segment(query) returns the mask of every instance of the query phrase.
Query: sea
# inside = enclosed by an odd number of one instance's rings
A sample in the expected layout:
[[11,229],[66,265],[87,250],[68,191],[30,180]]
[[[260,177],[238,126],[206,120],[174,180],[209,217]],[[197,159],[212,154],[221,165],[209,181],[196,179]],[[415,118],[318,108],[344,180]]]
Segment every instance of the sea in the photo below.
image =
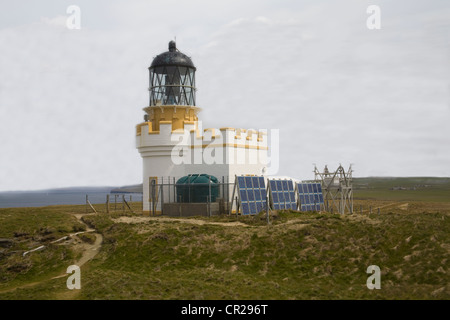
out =
[[107,195],[110,194],[110,203],[114,204],[114,200],[120,201],[124,194],[126,201],[142,201],[142,193],[116,192],[110,192],[115,188],[107,187],[94,187],[80,188],[69,188],[45,190],[33,191],[14,191],[0,192],[0,208],[25,207],[38,207],[56,205],[69,205],[86,204],[86,195],[90,203],[95,204],[106,203]]

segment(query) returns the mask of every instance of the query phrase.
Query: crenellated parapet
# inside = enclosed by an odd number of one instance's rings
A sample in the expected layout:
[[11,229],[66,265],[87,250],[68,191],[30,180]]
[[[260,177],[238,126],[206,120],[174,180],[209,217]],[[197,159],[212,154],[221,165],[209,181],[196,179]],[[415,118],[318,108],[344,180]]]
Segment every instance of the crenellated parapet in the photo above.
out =
[[174,125],[174,121],[168,120],[160,120],[158,126],[158,130],[154,130],[155,126],[153,122],[149,121],[141,123],[136,126],[137,147],[164,145],[171,146],[182,143],[180,136],[184,136],[185,145],[191,148],[205,148],[220,147],[237,148],[261,150],[268,150],[267,132],[263,130],[247,129],[226,127],[218,129],[216,128],[207,128],[202,131],[198,121],[183,120],[182,129],[178,124]]

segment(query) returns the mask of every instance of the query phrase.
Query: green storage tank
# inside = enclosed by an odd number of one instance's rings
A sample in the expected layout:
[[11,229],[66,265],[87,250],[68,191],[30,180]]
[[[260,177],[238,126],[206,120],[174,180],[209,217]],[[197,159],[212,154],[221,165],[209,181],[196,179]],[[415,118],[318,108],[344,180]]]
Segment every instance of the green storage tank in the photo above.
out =
[[176,182],[176,186],[177,202],[190,203],[204,203],[208,202],[208,197],[211,193],[211,202],[215,202],[217,197],[219,196],[219,183],[217,178],[211,175],[205,174],[188,174],[190,175],[181,178]]

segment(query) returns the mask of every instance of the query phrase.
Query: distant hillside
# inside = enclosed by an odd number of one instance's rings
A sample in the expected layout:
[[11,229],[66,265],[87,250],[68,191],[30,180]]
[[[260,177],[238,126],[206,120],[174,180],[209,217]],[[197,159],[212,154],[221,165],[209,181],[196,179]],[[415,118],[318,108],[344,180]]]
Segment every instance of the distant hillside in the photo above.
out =
[[444,177],[363,177],[359,178],[353,178],[354,185],[362,185],[369,184],[373,186],[386,187],[393,187],[401,185],[411,187],[417,185],[428,185],[435,186],[450,185],[450,178]]
[[363,178],[353,178],[354,199],[370,199],[404,201],[414,200],[423,201],[450,202],[450,178],[426,177],[367,177]]
[[113,193],[143,193],[143,185],[141,184],[136,184],[138,185],[133,185],[120,187],[112,189],[111,190],[110,192]]
[[44,190],[35,191],[38,192],[45,192],[51,194],[73,193],[106,193],[110,191],[110,190],[115,187],[109,186],[103,186],[99,187],[75,187],[59,188]]
[[123,186],[119,187],[115,186],[88,186],[74,187],[54,188],[50,189],[30,190],[0,191],[0,194],[13,194],[34,193],[38,194],[42,193],[49,194],[66,194],[81,193],[85,194],[96,193],[142,193],[142,183],[137,185]]

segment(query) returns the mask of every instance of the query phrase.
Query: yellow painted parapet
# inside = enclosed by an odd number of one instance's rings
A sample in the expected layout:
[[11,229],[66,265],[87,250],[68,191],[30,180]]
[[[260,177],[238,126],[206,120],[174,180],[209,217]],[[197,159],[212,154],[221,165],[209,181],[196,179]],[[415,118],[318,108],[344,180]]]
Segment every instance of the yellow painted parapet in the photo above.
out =
[[220,144],[209,144],[195,145],[191,145],[190,147],[191,149],[200,148],[214,148],[227,147],[238,148],[247,149],[264,150],[268,150],[268,147],[266,146],[256,146],[245,144],[227,143],[224,143]]
[[144,108],[144,111],[149,115],[149,119],[152,124],[152,131],[160,131],[159,125],[168,123],[164,121],[171,121],[173,131],[180,129],[184,129],[184,125],[188,122],[194,122],[198,121],[198,116],[197,116],[201,109],[197,107],[193,106],[163,105],[165,106],[152,106]]
[[[205,134],[207,132],[211,132],[211,139],[216,139],[217,135],[216,134],[216,129],[212,128],[206,128],[208,129],[204,129]],[[202,139],[205,139],[205,136],[203,136]]]
[[266,132],[249,129],[250,130],[230,128],[226,127],[219,130],[208,128],[203,131],[208,134],[202,135],[198,128],[190,130],[191,136],[191,149],[202,148],[220,148],[220,147],[249,149],[260,150],[268,150],[267,141],[264,137],[267,135]]
[[195,133],[195,139],[199,139],[202,140],[203,138],[203,137],[200,133],[200,131],[196,125],[195,129],[190,130],[190,133]]
[[137,125],[136,126],[136,136],[141,136],[142,134],[142,127],[147,126],[148,126],[148,134],[158,134],[161,132],[159,131],[153,131],[152,128],[152,122],[150,121],[146,122],[144,122]]
[[[194,126],[194,129],[189,129],[189,133],[195,133],[191,136],[192,142],[192,148],[197,148],[201,146],[204,148],[208,146],[213,147],[228,147],[252,149],[267,150],[267,133],[263,131],[258,131],[254,129],[250,129],[220,128],[220,130],[213,128],[204,129],[204,134],[199,130],[197,121],[186,120],[182,121],[184,125]],[[161,130],[154,130],[153,120],[136,125],[136,135],[138,136],[142,135],[142,127],[148,126],[148,135],[160,134]],[[171,125],[171,129],[170,132],[174,133],[183,134],[186,129],[177,127],[172,120],[160,120],[158,128],[162,125]]]
[[141,123],[137,125],[136,126],[136,136],[140,136],[141,134],[142,126],[149,124],[146,122],[142,122],[144,123]]
[[238,128],[240,129],[236,129],[236,132],[235,139],[241,139],[241,135],[242,133],[246,133],[247,130],[246,129]]
[[[268,150],[267,143],[267,132],[252,129],[248,129],[228,127],[223,127],[218,130],[213,128],[208,128],[200,131],[197,114],[200,109],[193,106],[178,106],[172,105],[170,106],[152,106],[144,109],[149,116],[149,121],[141,123],[136,126],[136,136],[142,136],[144,132],[141,128],[148,125],[148,129],[145,133],[149,135],[159,135],[163,132],[182,134],[187,133],[191,135],[191,148],[197,148],[216,147],[261,150]],[[151,140],[141,140],[145,145],[144,141],[150,142]],[[157,139],[166,139],[164,136]],[[160,127],[164,125],[164,130]]]
[[[149,134],[156,133],[152,131],[152,125],[151,121],[147,121],[149,122],[144,122],[137,125],[136,126],[136,136],[140,136],[142,133],[142,127],[147,126],[148,126],[148,132]],[[159,131],[158,132],[159,134]]]
[[268,134],[265,132],[260,131],[259,130],[258,135],[257,141],[264,141],[264,140],[263,136]]
[[259,134],[257,133],[259,132],[253,129],[249,129],[248,131],[247,129],[247,135],[246,139],[248,140],[252,140],[254,132],[255,134]]

